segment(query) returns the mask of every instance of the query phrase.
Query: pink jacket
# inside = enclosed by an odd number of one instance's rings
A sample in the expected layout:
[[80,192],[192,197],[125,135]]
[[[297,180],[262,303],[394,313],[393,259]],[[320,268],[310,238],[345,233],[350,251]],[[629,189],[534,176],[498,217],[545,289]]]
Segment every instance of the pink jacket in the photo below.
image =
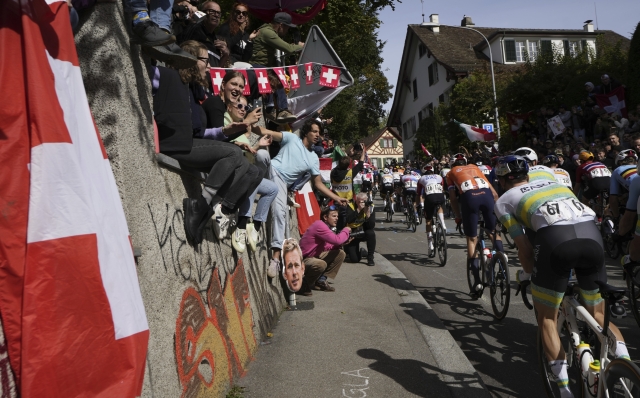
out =
[[313,223],[305,232],[300,241],[300,245],[302,252],[304,258],[313,257],[317,257],[323,252],[337,249],[349,239],[349,233],[346,228],[337,234],[333,232],[325,222],[318,220]]

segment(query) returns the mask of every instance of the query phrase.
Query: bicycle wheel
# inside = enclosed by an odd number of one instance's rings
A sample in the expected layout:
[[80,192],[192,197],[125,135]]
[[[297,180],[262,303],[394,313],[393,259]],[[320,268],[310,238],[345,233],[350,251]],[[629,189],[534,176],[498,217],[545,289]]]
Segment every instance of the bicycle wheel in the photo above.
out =
[[610,258],[615,259],[619,256],[620,248],[617,242],[613,241],[612,236],[614,232],[609,226],[609,222],[613,223],[613,222],[610,216],[605,216],[602,220],[600,227],[602,237],[605,251]]
[[514,249],[515,247],[515,243],[506,229],[502,225],[502,232],[501,232],[503,240],[507,243],[510,249]]
[[[580,364],[577,358],[569,337],[570,335],[565,323],[562,327],[560,335],[561,343],[565,351],[568,364],[568,371],[569,385],[570,389],[573,393],[574,397],[583,397],[583,383],[579,368]],[[543,347],[540,328],[538,328],[537,337],[537,346],[538,368],[540,372],[547,397],[554,398],[560,398],[561,396],[554,376],[549,366]]]
[[620,359],[613,359],[609,364],[606,370],[607,389],[611,398],[625,398],[640,397],[640,368],[632,362],[628,360],[618,358]]
[[510,279],[508,266],[506,256],[501,252],[496,252],[490,264],[490,271],[493,275],[493,279],[490,283],[490,292],[492,308],[496,319],[501,320],[506,316],[509,307],[510,299]]
[[441,267],[446,265],[447,259],[447,249],[446,232],[443,227],[439,220],[436,224],[435,248],[437,250],[440,262]]
[[638,325],[640,326],[640,265],[636,265],[631,268],[630,266],[626,274],[627,284],[629,291],[629,296],[630,306],[635,319]]
[[409,207],[408,213],[409,225],[413,233],[415,233],[417,229],[417,221],[415,216],[415,212],[412,207]]

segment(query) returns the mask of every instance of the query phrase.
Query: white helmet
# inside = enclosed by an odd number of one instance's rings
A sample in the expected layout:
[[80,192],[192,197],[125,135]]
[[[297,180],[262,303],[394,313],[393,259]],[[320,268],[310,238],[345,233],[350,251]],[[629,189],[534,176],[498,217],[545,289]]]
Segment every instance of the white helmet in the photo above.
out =
[[522,147],[517,149],[514,153],[514,155],[517,155],[522,157],[529,162],[533,164],[534,160],[537,164],[538,158],[536,152],[532,149],[528,147]]
[[383,171],[384,174],[389,174],[389,169],[388,168],[384,168]]
[[630,158],[634,159],[634,163],[638,162],[638,157],[635,151],[631,149],[627,149],[620,152],[616,155],[615,164],[618,165],[623,161],[629,158]]

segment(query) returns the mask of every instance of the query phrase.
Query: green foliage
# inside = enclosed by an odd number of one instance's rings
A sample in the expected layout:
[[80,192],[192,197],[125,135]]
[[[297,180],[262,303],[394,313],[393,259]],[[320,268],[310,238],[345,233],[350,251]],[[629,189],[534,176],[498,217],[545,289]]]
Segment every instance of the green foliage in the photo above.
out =
[[465,142],[466,137],[456,123],[450,122],[453,118],[453,108],[447,104],[442,104],[434,110],[434,115],[421,121],[418,129],[416,133],[415,144],[415,155],[420,158],[426,157],[420,148],[420,144],[424,144],[431,154],[438,157],[445,153],[455,149],[459,145]]
[[244,396],[244,388],[242,387],[237,386],[233,386],[231,390],[227,393],[226,398],[243,398]]
[[639,22],[631,39],[630,47],[628,56],[627,73],[627,87],[628,99],[631,106],[634,106],[640,104],[640,24]]

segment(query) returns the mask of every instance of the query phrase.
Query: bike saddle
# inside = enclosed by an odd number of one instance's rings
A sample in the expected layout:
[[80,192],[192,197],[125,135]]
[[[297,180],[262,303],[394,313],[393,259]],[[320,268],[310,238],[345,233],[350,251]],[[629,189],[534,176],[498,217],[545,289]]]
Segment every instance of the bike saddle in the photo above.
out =
[[626,295],[627,291],[626,288],[613,286],[601,281],[595,281],[598,286],[599,286],[602,297],[611,301],[619,300]]

